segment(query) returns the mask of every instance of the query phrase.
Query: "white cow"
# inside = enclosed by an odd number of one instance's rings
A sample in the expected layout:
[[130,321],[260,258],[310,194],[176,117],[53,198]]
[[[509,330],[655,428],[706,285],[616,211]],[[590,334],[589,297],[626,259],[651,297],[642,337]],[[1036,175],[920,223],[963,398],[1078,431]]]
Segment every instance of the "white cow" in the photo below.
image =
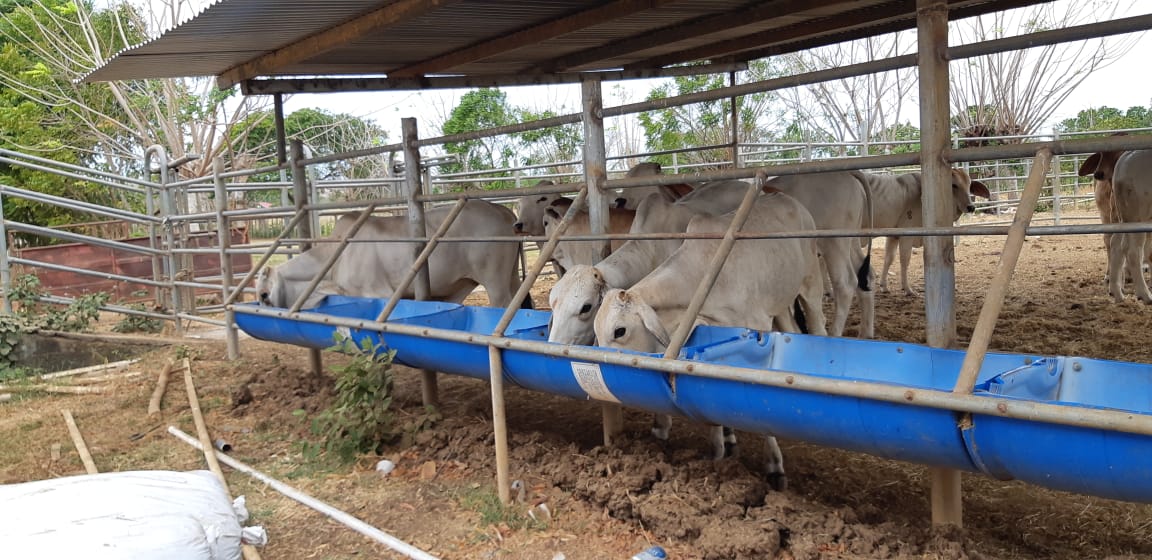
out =
[[[548,295],[552,312],[552,325],[549,331],[549,341],[566,344],[591,345],[594,341],[593,319],[605,292],[610,288],[628,288],[658,267],[682,244],[682,239],[630,240],[594,266],[574,266],[556,284]],[[721,181],[706,184],[696,189],[685,184],[661,186],[659,192],[648,195],[638,208],[630,232],[635,233],[683,233],[695,215],[720,215],[734,210],[750,184],[742,181]]]
[[[875,228],[918,227],[923,226],[922,201],[922,185],[921,172],[897,175],[881,174],[864,174],[870,185],[873,201],[873,222]],[[882,291],[888,292],[888,273],[898,247],[900,258],[900,269],[901,289],[906,295],[915,295],[908,282],[907,272],[913,247],[922,247],[922,237],[910,237],[888,236],[886,240],[884,264],[878,285]],[[974,211],[972,196],[978,196],[990,199],[989,188],[982,182],[972,180],[966,171],[956,168],[951,171],[951,194],[953,201],[953,222],[966,212]]]
[[[818,229],[855,229],[870,227],[872,202],[867,181],[860,172],[832,172],[777,177],[767,184],[792,196],[808,209]],[[834,313],[829,331],[832,336],[841,336],[844,331],[854,298],[859,293],[862,319],[859,335],[863,338],[874,338],[875,309],[874,296],[870,286],[871,269],[869,257],[861,248],[858,238],[819,238],[817,244],[832,286]]]
[[[513,225],[516,234],[535,236],[544,235],[543,220],[546,209],[558,200],[572,200],[557,194],[543,194],[539,195],[526,195],[517,199],[516,220]],[[551,180],[541,180],[535,186],[554,185]]]
[[[646,186],[633,188],[617,190],[612,201],[612,206],[621,209],[635,210],[647,195],[658,192],[658,186]],[[648,176],[662,174],[662,166],[656,162],[643,162],[634,166],[627,171],[624,177],[629,178]]]
[[[581,264],[592,265],[602,260],[603,256],[599,254],[599,242],[585,241],[561,241],[554,250],[552,257],[565,271],[570,270],[576,265]],[[628,233],[634,220],[636,212],[633,210],[609,208],[609,233]],[[546,210],[543,222],[545,235],[551,236],[572,203],[563,199],[555,202]],[[576,214],[566,231],[566,235],[587,235],[591,232],[590,215],[586,209]],[[611,240],[609,249],[614,252],[624,244],[626,240]]]
[[[736,242],[696,320],[697,324],[731,325],[766,331],[772,330],[774,321],[790,332],[798,331],[791,313],[795,304],[801,309],[810,332],[821,335],[826,334],[822,304],[823,290],[816,240],[812,239],[756,239]],[[624,348],[652,353],[663,352],[669,343],[668,333],[676,328],[721,241],[717,239],[691,239],[685,241],[665,262],[626,291],[615,289],[608,291],[594,321],[596,341],[601,346]],[[796,200],[780,191],[759,196],[743,230],[759,232],[815,230],[813,216]],[[724,232],[730,226],[733,213],[720,216],[695,216],[687,228],[688,232]],[[778,489],[784,480],[783,458],[774,438],[767,435],[767,473]],[[659,418],[654,433],[662,439],[667,438],[670,418]],[[723,431],[713,430],[714,445],[719,459],[725,450]]]
[[[304,307],[314,307],[325,295],[336,294],[382,298],[390,297],[414,261],[414,244],[409,242],[388,242],[384,240],[409,237],[407,217],[372,216],[358,232],[353,239],[380,240],[380,243],[355,242],[348,245],[317,291],[307,300]],[[511,301],[519,282],[517,271],[519,242],[477,242],[473,243],[442,243],[434,251],[428,263],[432,298],[460,303],[480,284],[485,288],[491,305],[506,306]],[[290,307],[338,246],[334,243],[320,243],[278,267],[262,270],[257,282],[257,290],[261,304],[279,307]],[[510,209],[482,200],[468,200],[459,216],[447,231],[446,238],[510,235],[515,218]],[[450,205],[428,209],[425,215],[427,229],[432,231],[439,227],[451,210]],[[338,219],[333,236],[338,238],[351,227],[357,216],[350,213]],[[414,295],[411,288],[399,296],[411,299]],[[526,300],[524,305],[530,307],[532,302]]]
[[[1124,151],[1116,160],[1112,180],[1114,216],[1117,223],[1152,222],[1152,150]],[[1123,288],[1125,275],[1131,279],[1136,296],[1145,304],[1152,304],[1152,295],[1141,269],[1148,252],[1147,234],[1143,233],[1112,234],[1108,247],[1108,267],[1109,293],[1118,303],[1124,300]]]
[[[1093,182],[1095,203],[1098,209],[1102,224],[1109,224],[1121,222],[1114,200],[1113,183],[1113,176],[1116,164],[1124,151],[1114,151],[1112,152],[1100,152],[1093,154],[1086,159],[1078,171],[1079,176],[1093,176]],[[1110,251],[1112,234],[1104,233],[1103,238],[1106,252]],[[1141,267],[1144,272],[1148,270],[1148,262],[1152,261],[1152,253]],[[1121,136],[1128,134],[1121,132],[1112,135]],[[1107,285],[1109,278],[1106,273],[1105,280]]]

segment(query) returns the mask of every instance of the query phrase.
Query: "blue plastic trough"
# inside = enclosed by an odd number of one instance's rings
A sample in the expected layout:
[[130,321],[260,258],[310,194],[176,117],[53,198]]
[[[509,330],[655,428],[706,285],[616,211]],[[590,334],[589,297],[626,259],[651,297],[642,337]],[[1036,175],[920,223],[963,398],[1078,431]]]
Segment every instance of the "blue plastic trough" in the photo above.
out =
[[[1058,425],[987,415],[974,415],[972,427],[963,433],[975,463],[988,475],[1005,480],[1016,479],[1046,487],[1129,501],[1152,502],[1152,437],[1112,431]],[[1115,409],[1145,415],[1152,411],[1152,365],[1071,357],[1054,357],[995,376],[977,387],[977,393],[1015,399],[1057,403],[1075,407]]]
[[[686,375],[677,376],[675,393],[666,374],[639,368],[578,361],[509,349],[503,351],[505,379],[524,388],[576,398],[619,402],[626,406],[872,454],[887,458],[984,473],[1000,479],[1018,479],[1041,486],[1130,501],[1152,502],[1152,437],[977,414],[962,430],[956,414],[945,410]],[[786,371],[830,378],[888,384],[921,390],[951,392],[965,353],[911,344],[752,331],[728,327],[697,327],[680,354],[681,359],[758,369]],[[1152,365],[1071,358],[989,353],[981,369],[975,394],[1074,406],[1119,409],[1147,416],[1152,410]],[[485,346],[388,333],[383,344],[397,351],[396,361],[406,365],[487,380],[489,355]],[[489,335],[504,310],[429,302],[401,301],[389,322]],[[272,317],[237,313],[237,326],[254,337],[315,348],[329,347],[337,328]],[[372,320],[381,312],[386,301],[332,296],[312,312]],[[545,341],[550,313],[520,310],[507,333],[509,337]],[[380,334],[354,330],[346,334],[380,341]]]

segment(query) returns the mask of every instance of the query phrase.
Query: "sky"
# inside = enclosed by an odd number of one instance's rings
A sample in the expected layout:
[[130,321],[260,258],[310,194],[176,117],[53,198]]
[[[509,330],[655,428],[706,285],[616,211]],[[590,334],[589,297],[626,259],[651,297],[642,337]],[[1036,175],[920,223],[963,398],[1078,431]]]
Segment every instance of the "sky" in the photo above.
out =
[[[400,138],[400,118],[417,117],[421,136],[434,135],[433,123],[442,123],[458,100],[467,90],[431,90],[422,92],[377,92],[314,94],[296,95],[286,100],[286,111],[290,112],[305,107],[314,107],[373,120],[387,130],[391,142]],[[1148,73],[1148,61],[1152,59],[1152,34],[1144,33],[1136,42],[1130,51],[1096,72],[1073,92],[1050,119],[1050,124],[1075,116],[1081,109],[1105,105],[1125,109],[1132,106],[1152,106],[1152,73]],[[512,105],[538,110],[551,109],[561,114],[580,112],[580,88],[578,84],[555,86],[526,86],[502,88]],[[659,84],[661,80],[631,80],[620,82],[609,82],[604,85],[605,107],[642,100],[649,90]],[[1152,0],[1129,0],[1130,4],[1117,17],[1136,15],[1152,12]],[[919,118],[913,103],[910,112],[904,119],[916,124]],[[958,68],[954,62],[953,73]],[[1079,2],[1083,0],[1059,0]]]

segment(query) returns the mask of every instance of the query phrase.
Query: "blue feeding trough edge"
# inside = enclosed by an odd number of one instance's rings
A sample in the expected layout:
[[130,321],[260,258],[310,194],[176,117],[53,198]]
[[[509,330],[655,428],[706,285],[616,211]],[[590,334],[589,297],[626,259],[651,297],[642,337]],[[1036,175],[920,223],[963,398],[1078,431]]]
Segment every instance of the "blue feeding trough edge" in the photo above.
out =
[[[984,473],[1003,479],[1015,478],[1041,486],[1130,501],[1152,502],[1152,437],[976,414],[962,431],[956,413],[931,408],[686,375],[677,376],[675,393],[667,374],[638,368],[560,358],[505,348],[503,355],[505,379],[522,387],[575,398],[617,402],[625,406],[876,455],[887,458]],[[944,392],[952,391],[965,353],[912,344],[753,331],[741,328],[697,326],[680,355],[680,359]],[[979,374],[976,395],[1130,411],[1139,415],[1152,412],[1152,365],[1018,354],[988,353]],[[417,336],[348,331],[356,341],[365,336],[397,351],[396,361],[409,366],[484,379],[489,378],[487,347]],[[503,309],[401,300],[389,322],[490,335]],[[330,347],[336,327],[237,313],[237,325],[254,337],[316,348]],[[385,300],[331,296],[312,312],[372,320],[382,311]],[[549,313],[521,309],[505,334],[513,339],[546,340]]]

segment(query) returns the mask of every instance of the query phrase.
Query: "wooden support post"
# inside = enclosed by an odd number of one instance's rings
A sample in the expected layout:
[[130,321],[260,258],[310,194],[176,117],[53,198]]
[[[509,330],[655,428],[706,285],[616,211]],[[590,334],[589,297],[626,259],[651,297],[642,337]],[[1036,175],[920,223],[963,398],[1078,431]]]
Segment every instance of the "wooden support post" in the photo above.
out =
[[[925,227],[942,227],[952,224],[951,165],[945,158],[950,142],[950,125],[949,82],[947,52],[948,34],[948,8],[945,0],[917,0],[919,91],[921,103],[921,145],[923,222]],[[936,236],[924,238],[925,297],[928,345],[946,349],[955,346],[956,336],[954,301],[955,278],[954,263],[954,241],[952,236]],[[960,473],[952,469],[932,469],[931,495],[933,523],[962,525]]]
[[[227,190],[223,175],[225,168],[223,158],[218,156],[213,161],[213,167],[217,229],[221,263],[222,302],[229,301],[234,282],[231,258],[229,251],[231,244],[231,230],[229,217],[224,213],[227,209]],[[235,323],[235,313],[230,309],[225,310],[225,334],[227,359],[236,361],[239,357],[239,343],[238,330]]]
[[[582,81],[582,98],[584,133],[584,157],[583,161],[590,221],[590,234],[599,235],[608,233],[610,206],[604,185],[607,180],[605,139],[604,134],[602,84],[598,78],[587,78]],[[623,431],[623,411],[619,404],[602,402],[603,434],[605,445],[611,445],[612,439]],[[610,241],[604,240],[600,242],[599,253],[601,259],[607,257],[611,250]]]
[[[418,136],[417,122],[415,118],[402,118],[402,138],[405,166],[405,195],[407,199],[407,213],[409,236],[422,238],[427,236],[424,208],[424,204],[416,198],[422,194],[422,170],[420,150],[417,144]],[[436,372],[422,369],[421,393],[423,405],[428,406],[438,406],[438,383]],[[416,300],[430,300],[430,281],[428,267],[424,266],[416,276],[413,287]],[[415,261],[423,248],[423,244],[417,243],[412,246],[412,256]]]
[[[303,216],[305,212],[312,213],[304,208],[309,199],[308,193],[309,189],[306,167],[302,162],[304,153],[302,141],[294,138],[289,144],[289,154],[292,171],[292,180],[294,204],[298,214],[302,216],[297,223],[297,237],[308,240],[314,238],[313,221],[309,216]],[[320,349],[309,349],[309,363],[312,374],[318,376],[323,374],[323,361]],[[312,243],[305,241],[300,246],[300,251],[305,251],[311,248]]]

